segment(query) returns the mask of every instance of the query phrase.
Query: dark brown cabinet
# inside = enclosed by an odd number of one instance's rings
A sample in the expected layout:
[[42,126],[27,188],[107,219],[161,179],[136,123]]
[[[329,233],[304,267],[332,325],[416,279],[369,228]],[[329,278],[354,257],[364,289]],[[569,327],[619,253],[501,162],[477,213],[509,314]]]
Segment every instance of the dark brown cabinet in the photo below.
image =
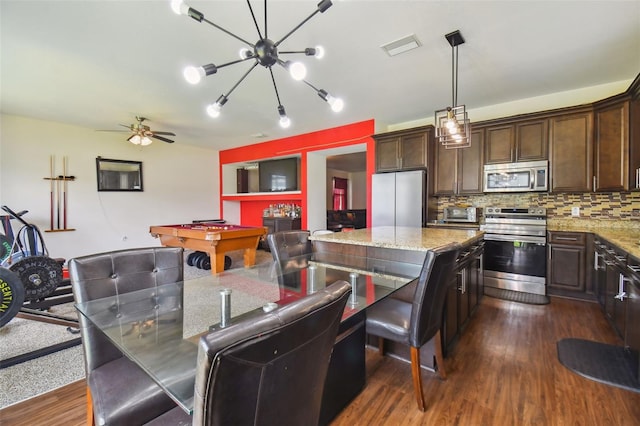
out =
[[437,144],[435,151],[434,171],[433,178],[435,195],[474,194],[482,193],[483,189],[482,174],[483,168],[484,138],[484,129],[478,129],[471,132],[471,146],[467,148],[453,149],[446,149],[442,144]]
[[[294,230],[301,230],[301,218],[277,217],[263,217],[263,226],[267,228],[267,234],[283,231]],[[267,241],[266,240],[266,236],[261,242],[261,248],[268,251],[269,249]]]
[[433,125],[413,129],[393,132],[374,136],[376,143],[376,172],[388,172],[405,170],[428,169],[429,163],[429,146],[432,142],[433,136]]
[[488,164],[518,162],[545,160],[548,158],[548,119],[537,119],[486,127],[485,156],[484,164]]
[[549,231],[548,237],[547,294],[593,300],[595,297],[591,283],[588,277],[587,256],[588,244],[592,237],[591,234],[579,232],[565,232]]
[[593,165],[593,138],[592,134],[593,124],[593,113],[590,108],[582,112],[577,112],[553,117],[549,119],[550,135],[549,147],[550,159],[550,186],[551,192],[590,192],[592,187]]
[[595,173],[593,191],[624,191],[630,189],[630,181],[629,174],[631,170],[629,162],[629,121],[630,103],[628,99],[615,100],[596,104],[595,111],[594,171]]

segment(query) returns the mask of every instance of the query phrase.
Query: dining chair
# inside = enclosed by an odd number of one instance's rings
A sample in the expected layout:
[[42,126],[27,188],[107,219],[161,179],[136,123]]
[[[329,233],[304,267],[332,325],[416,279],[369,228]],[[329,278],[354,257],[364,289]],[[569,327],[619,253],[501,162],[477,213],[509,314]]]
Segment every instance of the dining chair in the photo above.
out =
[[312,245],[309,239],[310,233],[308,230],[290,230],[272,233],[267,235],[267,242],[274,261],[275,271],[280,285],[282,299],[286,299],[289,295],[290,291],[296,291],[301,289],[301,280],[298,272],[307,267],[308,259],[299,257],[299,256],[312,253]]
[[318,425],[324,385],[333,348],[344,309],[351,290],[350,284],[345,281],[338,281],[324,289],[280,307],[273,311],[244,319],[227,327],[214,330],[200,339],[197,360],[193,415],[189,416],[183,409],[177,407],[153,420],[146,426],[207,425]]
[[[176,406],[160,387],[141,369],[121,353],[100,330],[82,315],[78,315],[83,346],[87,386],[87,425],[126,425],[143,424]],[[97,299],[182,281],[183,277],[183,248],[155,247],[121,250],[74,258],[69,261],[69,271],[75,303],[82,303]],[[158,303],[167,303],[178,304],[182,302],[174,297]]]
[[450,244],[427,252],[420,275],[416,282],[412,297],[408,297],[408,293],[401,296],[387,297],[367,309],[366,329],[367,333],[379,337],[379,354],[384,355],[384,338],[409,346],[411,355],[411,365],[415,396],[420,410],[426,411],[424,399],[421,373],[420,348],[431,339],[434,339],[437,370],[441,379],[446,379],[440,330],[441,329],[443,309],[449,284],[455,271],[457,257],[460,251],[460,244]]

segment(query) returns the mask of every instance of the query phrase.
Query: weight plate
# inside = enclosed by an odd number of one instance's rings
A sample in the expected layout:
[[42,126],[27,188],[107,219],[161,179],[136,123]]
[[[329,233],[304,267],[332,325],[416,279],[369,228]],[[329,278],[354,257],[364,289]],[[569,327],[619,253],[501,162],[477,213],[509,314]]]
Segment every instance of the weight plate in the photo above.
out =
[[[20,260],[24,258],[29,257],[21,252],[22,251],[17,251],[2,261],[1,260],[0,266],[2,267],[9,268],[14,264]],[[46,256],[44,252],[39,252],[35,255],[40,256]]]
[[8,269],[4,268],[0,268],[0,328],[6,324],[18,313],[22,306],[25,297],[24,288],[19,276]]
[[195,253],[193,258],[192,259],[192,266],[199,268],[198,264],[200,259],[204,254],[204,253],[199,251]]
[[193,263],[193,259],[195,256],[197,252],[191,252],[187,257],[187,265],[190,266],[194,266]]
[[10,256],[12,249],[12,245],[13,243],[10,238],[3,234],[0,234],[0,262],[4,261],[4,260]]
[[232,259],[228,256],[225,255],[224,264],[224,270],[229,270],[232,264]]
[[62,266],[55,260],[46,256],[31,256],[26,257],[11,265],[10,270],[16,273],[20,278],[24,287],[25,295],[25,300],[33,301],[44,298],[54,292],[62,280]]
[[209,255],[207,255],[203,258],[202,263],[202,269],[206,270],[210,270],[211,268],[211,260]]
[[197,257],[197,262],[196,266],[200,269],[204,269],[204,262],[207,257],[207,254],[205,253],[201,253],[201,255]]

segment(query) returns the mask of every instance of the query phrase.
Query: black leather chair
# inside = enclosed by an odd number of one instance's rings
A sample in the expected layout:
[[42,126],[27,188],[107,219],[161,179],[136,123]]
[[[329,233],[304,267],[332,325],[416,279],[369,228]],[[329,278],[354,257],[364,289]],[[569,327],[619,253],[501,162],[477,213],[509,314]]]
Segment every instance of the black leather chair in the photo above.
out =
[[301,283],[299,275],[299,271],[307,267],[307,259],[294,259],[295,257],[311,253],[313,248],[309,239],[310,233],[308,230],[292,230],[272,233],[267,235],[267,241],[269,248],[274,260],[278,281],[281,286],[281,295],[283,299],[287,299],[287,290],[300,290]]
[[225,328],[214,331],[200,338],[196,374],[193,416],[188,416],[179,406],[150,422],[147,426],[206,425],[318,425],[324,385],[331,355],[346,302],[350,294],[350,285],[344,281],[339,281],[324,289],[257,317],[248,318]]
[[454,273],[460,248],[459,244],[452,244],[427,252],[421,273],[415,285],[412,299],[406,293],[384,299],[367,309],[366,329],[368,333],[380,337],[379,348],[383,355],[384,338],[410,346],[412,373],[415,393],[418,405],[421,411],[425,411],[420,362],[420,349],[425,343],[434,337],[436,363],[439,374],[442,379],[446,378],[440,332],[443,310],[448,287]]
[[[87,423],[99,425],[129,425],[142,424],[173,408],[175,404],[151,378],[117,349],[106,336],[80,314],[79,320],[84,352],[88,402],[87,407]],[[183,281],[183,248],[158,247],[124,250],[98,254],[75,258],[69,261],[69,271],[75,302],[81,303],[105,297],[153,287],[167,283]],[[169,303],[178,303],[182,302],[173,300]]]

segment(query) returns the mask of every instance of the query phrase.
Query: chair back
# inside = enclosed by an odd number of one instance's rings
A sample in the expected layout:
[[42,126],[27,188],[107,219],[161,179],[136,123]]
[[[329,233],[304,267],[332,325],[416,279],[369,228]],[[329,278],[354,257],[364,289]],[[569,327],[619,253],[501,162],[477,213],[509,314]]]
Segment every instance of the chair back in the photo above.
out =
[[225,328],[216,330],[200,339],[196,375],[193,425],[318,425],[321,402],[329,362],[346,302],[350,293],[350,285],[344,281],[339,281],[322,290],[255,318],[248,318]]
[[441,326],[443,310],[449,283],[455,271],[456,260],[462,247],[458,244],[450,244],[434,250],[428,251],[417,283],[413,299],[409,331],[409,339],[411,346],[419,348],[434,336]]
[[[72,289],[76,303],[82,303],[97,299],[154,287],[183,280],[183,249],[170,247],[154,247],[122,250],[90,255],[71,259],[69,263],[69,271]],[[100,366],[123,356],[101,331],[93,326],[83,315],[79,315],[79,320],[85,356],[85,365],[87,374]],[[164,303],[182,303],[174,298]]]
[[299,290],[301,285],[299,277],[298,271],[307,267],[307,260],[293,259],[294,257],[312,253],[312,245],[309,239],[310,233],[308,230],[293,230],[291,231],[282,231],[273,233],[267,235],[267,241],[274,260],[279,284],[289,288]]

